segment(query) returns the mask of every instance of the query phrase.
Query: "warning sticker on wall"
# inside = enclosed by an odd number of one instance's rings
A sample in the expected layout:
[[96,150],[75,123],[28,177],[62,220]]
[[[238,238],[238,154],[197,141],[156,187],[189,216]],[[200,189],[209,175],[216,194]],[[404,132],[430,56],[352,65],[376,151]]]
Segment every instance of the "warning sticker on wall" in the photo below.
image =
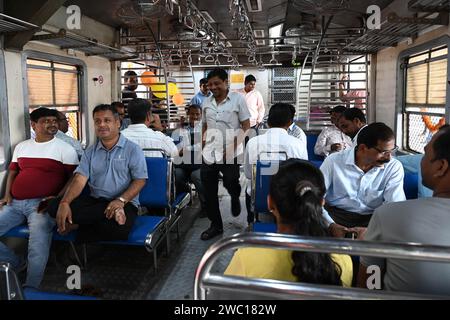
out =
[[241,83],[241,85],[244,81],[244,74],[242,73],[232,73],[231,76],[231,82],[232,84]]

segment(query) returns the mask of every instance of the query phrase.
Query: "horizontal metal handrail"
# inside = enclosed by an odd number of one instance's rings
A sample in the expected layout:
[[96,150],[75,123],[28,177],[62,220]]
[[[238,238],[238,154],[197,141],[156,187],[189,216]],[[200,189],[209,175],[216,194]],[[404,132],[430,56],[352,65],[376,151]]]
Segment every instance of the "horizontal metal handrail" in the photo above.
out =
[[[242,290],[257,293],[267,289],[271,293],[278,295],[285,295],[277,289],[288,287],[280,287],[269,285],[274,281],[262,280],[248,280],[240,279],[238,283],[229,276],[214,276],[210,274],[211,268],[223,252],[242,247],[260,247],[307,252],[347,254],[365,256],[440,262],[450,262],[450,247],[412,243],[393,243],[338,239],[332,238],[303,237],[292,235],[268,233],[241,233],[220,240],[212,245],[203,256],[196,271],[194,290],[194,299],[206,299],[206,290],[207,286],[224,288],[229,286],[229,290]],[[320,297],[324,298],[349,297],[357,297],[351,292],[358,293],[362,290],[336,287],[326,288],[319,288]],[[389,297],[406,298],[412,294],[363,290],[367,295],[359,295],[358,299],[364,299],[372,297],[376,299],[392,299]],[[292,292],[293,296],[307,293],[306,288],[311,285],[300,283],[290,283],[300,287]],[[414,295],[416,299],[422,296]]]

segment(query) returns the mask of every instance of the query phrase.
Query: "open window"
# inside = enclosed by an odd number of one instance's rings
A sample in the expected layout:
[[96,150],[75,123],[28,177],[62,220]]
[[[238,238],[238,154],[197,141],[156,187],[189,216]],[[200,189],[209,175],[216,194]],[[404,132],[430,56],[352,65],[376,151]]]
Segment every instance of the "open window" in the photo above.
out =
[[80,141],[86,141],[86,137],[83,137],[83,119],[82,115],[83,97],[82,82],[83,66],[74,62],[68,62],[63,59],[59,60],[51,56],[47,58],[38,56],[29,55],[26,59],[26,68],[28,111],[30,113],[37,108],[44,107],[55,109],[63,113],[66,117],[69,123],[68,135]]
[[402,67],[404,76],[403,101],[402,112],[403,124],[402,128],[403,144],[404,149],[412,152],[423,153],[425,145],[430,141],[433,134],[445,123],[446,115],[447,93],[448,45],[442,45],[433,47],[423,51],[408,55],[404,57]]

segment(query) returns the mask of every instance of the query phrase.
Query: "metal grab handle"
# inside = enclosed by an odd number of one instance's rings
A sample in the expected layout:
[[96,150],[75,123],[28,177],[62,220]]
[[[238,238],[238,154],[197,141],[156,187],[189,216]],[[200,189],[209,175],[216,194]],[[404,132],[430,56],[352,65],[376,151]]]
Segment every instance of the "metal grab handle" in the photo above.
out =
[[210,63],[215,61],[214,57],[213,56],[209,54],[209,56],[208,54],[205,58],[205,62],[206,62]]
[[272,57],[270,61],[268,62],[271,64],[278,64],[278,60],[276,59],[274,55],[272,55]]
[[[261,247],[275,249],[281,249],[304,252],[330,253],[356,255],[376,257],[439,262],[445,262],[450,263],[450,247],[446,246],[425,245],[408,243],[393,243],[313,237],[304,237],[292,235],[269,233],[241,233],[220,240],[213,244],[204,254],[196,271],[194,289],[194,300],[206,299],[206,293],[205,284],[214,277],[221,279],[219,287],[236,290],[235,282],[232,281],[230,287],[224,284],[232,277],[226,276],[213,276],[210,272],[216,260],[226,251],[243,247]],[[404,293],[381,292],[376,290],[364,290],[367,294],[366,298],[370,296],[378,299],[395,297],[398,299],[412,294]],[[361,289],[353,289],[332,287],[333,291],[321,290],[322,297],[333,298],[336,291],[350,293],[361,292]],[[258,280],[248,280],[244,292],[260,293],[265,288],[258,284]],[[289,290],[285,291],[274,285],[271,292],[275,294],[282,294],[286,296]],[[277,283],[273,280],[265,280],[265,284]],[[346,298],[358,298],[360,295],[352,296],[347,295]],[[305,285],[296,282],[297,286]],[[416,299],[420,297],[416,295]]]

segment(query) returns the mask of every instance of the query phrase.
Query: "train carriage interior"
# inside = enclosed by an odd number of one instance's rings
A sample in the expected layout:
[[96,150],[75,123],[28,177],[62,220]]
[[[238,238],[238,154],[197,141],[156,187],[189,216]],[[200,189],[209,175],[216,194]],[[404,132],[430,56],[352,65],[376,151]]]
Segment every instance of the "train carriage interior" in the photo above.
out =
[[[143,147],[144,168],[148,175],[137,194],[140,204],[127,238],[81,242],[81,230],[60,234],[59,215],[66,197],[79,180],[73,179],[57,208],[56,220],[43,211],[57,225],[48,233],[51,244],[44,272],[38,288],[25,286],[29,282],[31,263],[20,269],[5,258],[5,247],[26,258],[33,240],[33,227],[22,220],[7,228],[1,216],[14,203],[38,195],[50,179],[15,178],[31,169],[16,155],[19,143],[35,140],[42,132],[31,114],[44,108],[59,111],[57,130],[80,146],[78,174],[84,179],[82,196],[95,189],[94,166],[93,155],[106,148],[94,114],[113,112],[95,107],[116,102],[124,107],[119,124],[137,126],[132,106],[140,101],[149,107],[146,120],[160,141],[167,138],[177,147],[185,143],[182,137],[174,138],[174,132],[189,125],[193,105],[200,104],[203,130],[213,123],[231,129],[248,128],[257,136],[241,143],[247,145],[278,127],[293,131],[293,125],[304,134],[303,145],[309,161],[318,172],[341,152],[354,148],[355,163],[358,152],[376,147],[360,148],[360,133],[346,138],[350,144],[318,155],[316,146],[324,129],[333,127],[344,137],[346,132],[332,119],[335,106],[358,110],[365,118],[364,124],[384,123],[392,132],[393,145],[378,152],[392,160],[405,156],[427,157],[431,142],[446,134],[440,131],[450,119],[449,47],[450,43],[450,0],[32,0],[0,0],[0,201],[0,300],[72,300],[85,299],[130,300],[261,299],[413,299],[450,297],[450,283],[447,279],[433,292],[357,289],[357,268],[360,256],[413,261],[426,260],[443,265],[450,277],[450,240],[415,243],[407,239],[401,244],[396,236],[380,242],[338,238],[283,234],[268,196],[272,199],[275,174],[263,175],[273,162],[259,158],[247,171],[243,152],[240,165],[229,164],[239,172],[232,182],[239,184],[240,194],[231,197],[228,164],[215,165],[215,188],[209,188],[211,181],[200,159],[198,178],[205,188],[204,194],[192,180],[183,191],[177,183],[181,154],[150,157],[147,152],[157,152],[155,145]],[[353,282],[346,288],[319,283],[246,277],[227,274],[236,252],[254,247],[293,251],[330,257],[336,254],[353,256]],[[430,178],[415,165],[403,163],[400,189],[405,202],[421,200],[424,179],[430,185]],[[252,123],[252,110],[219,110],[234,101],[248,97],[247,83],[254,78],[262,103],[262,114]],[[275,123],[269,112],[276,105],[290,105],[293,113],[289,129]],[[211,224],[215,201],[204,197],[212,195],[219,203],[222,229]],[[219,69],[226,71],[226,102],[217,101],[223,79],[215,73]],[[119,194],[110,201],[123,201],[123,209],[133,204]],[[89,176],[80,175],[82,163],[88,163]],[[34,146],[33,155],[54,151]],[[225,117],[236,117],[238,125],[226,123]],[[385,276],[386,286],[393,286],[393,277]],[[138,170],[133,167],[128,173],[136,180]],[[247,208],[256,216],[249,222]],[[235,214],[237,197],[241,213]],[[382,189],[369,191],[373,197]],[[68,124],[63,133],[62,119]],[[312,191],[309,185],[301,193]],[[324,198],[331,196],[331,186]],[[211,84],[216,77],[220,85]]]

